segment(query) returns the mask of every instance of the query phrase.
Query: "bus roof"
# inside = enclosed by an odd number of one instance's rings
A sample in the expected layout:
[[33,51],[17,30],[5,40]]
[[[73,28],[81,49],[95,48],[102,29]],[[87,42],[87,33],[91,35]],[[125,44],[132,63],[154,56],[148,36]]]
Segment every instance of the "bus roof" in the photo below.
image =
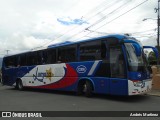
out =
[[[53,48],[67,45],[71,45],[72,44],[84,42],[98,40],[99,39],[103,39],[111,37],[119,38],[117,39],[120,41],[124,39],[131,38],[131,37],[124,35],[116,34],[112,34],[110,35],[102,36],[89,39],[81,40],[77,42],[67,41],[55,44],[52,44],[47,47],[49,48]],[[133,39],[133,38],[132,37],[132,39]]]
[[50,48],[54,48],[67,45],[76,44],[84,42],[98,40],[99,39],[103,39],[111,37],[114,37],[118,39],[119,41],[119,42],[124,39],[133,39],[131,40],[135,39],[135,38],[127,36],[128,35],[114,34],[109,34],[111,35],[102,36],[89,39],[86,39],[75,42],[69,41],[67,41],[55,44],[50,45],[46,48],[45,49],[33,50],[20,53],[9,55],[4,56],[4,58],[10,56],[18,55],[27,53],[37,51],[44,50]]

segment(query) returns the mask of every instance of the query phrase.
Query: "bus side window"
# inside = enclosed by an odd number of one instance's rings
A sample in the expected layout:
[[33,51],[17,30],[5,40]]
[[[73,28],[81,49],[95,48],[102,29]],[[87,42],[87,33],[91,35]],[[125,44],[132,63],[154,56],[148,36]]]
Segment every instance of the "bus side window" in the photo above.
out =
[[101,46],[101,57],[102,59],[106,59],[106,52],[107,48],[106,50],[106,45],[105,41],[102,41]]
[[61,49],[59,47],[56,52],[57,54],[56,58],[57,56],[56,63],[61,63],[62,61],[61,53]]
[[69,45],[71,46],[66,46],[62,48],[59,48],[58,51],[58,56],[57,63],[70,62],[75,62],[76,60],[76,45]]
[[16,67],[16,56],[13,56],[5,58],[5,65],[7,68],[11,68]]
[[43,64],[42,59],[43,58],[42,54],[43,56],[42,51],[37,51],[36,54],[37,52],[36,57],[36,65],[39,65]]
[[9,66],[9,57],[6,57],[4,60],[5,67],[8,68]]
[[29,66],[36,65],[36,57],[37,57],[36,53],[32,52],[31,52],[27,54],[27,65]]
[[20,66],[26,66],[26,56],[27,55],[23,54],[19,56],[18,61],[18,65],[17,63],[18,68]]
[[[56,62],[56,49],[50,49],[46,50],[46,55],[47,56],[43,57],[46,62],[48,64],[52,64]],[[45,59],[46,59],[47,60],[45,60]]]
[[41,60],[42,64],[46,64],[47,62],[47,50],[43,50],[45,51],[42,51],[41,56]]
[[8,66],[8,68],[10,68],[14,67],[13,62],[11,61],[9,61]]
[[42,64],[42,62],[41,51],[37,51],[37,57],[36,55],[37,62],[36,60],[36,65],[38,65]]
[[95,41],[83,43],[80,44],[80,61],[89,61],[100,60],[102,55],[101,54],[101,41],[99,40],[100,41]]

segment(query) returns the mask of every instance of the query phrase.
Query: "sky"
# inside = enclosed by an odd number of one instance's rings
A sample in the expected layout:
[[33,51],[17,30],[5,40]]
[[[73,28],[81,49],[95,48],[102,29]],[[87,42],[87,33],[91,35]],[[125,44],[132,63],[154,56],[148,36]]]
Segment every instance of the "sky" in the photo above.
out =
[[[141,41],[143,45],[150,45],[155,46],[157,37],[157,14],[154,9],[158,7],[158,0],[0,0],[0,45],[1,43],[0,52],[0,58],[7,54],[11,54],[38,49],[42,49],[46,47],[51,44],[66,41],[76,41],[109,34],[114,34],[116,33],[121,34],[125,34],[127,33]],[[144,18],[148,18],[147,20],[143,21]]]

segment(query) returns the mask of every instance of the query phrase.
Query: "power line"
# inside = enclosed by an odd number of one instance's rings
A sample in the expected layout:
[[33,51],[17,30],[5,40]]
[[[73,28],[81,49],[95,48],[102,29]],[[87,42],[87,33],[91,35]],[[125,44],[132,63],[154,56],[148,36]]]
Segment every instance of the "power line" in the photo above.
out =
[[151,31],[156,31],[158,29],[156,28],[148,30],[138,32],[130,33],[133,34],[138,34],[141,33],[139,34],[144,33]]
[[[113,5],[117,4],[122,1],[124,0],[119,1],[121,0],[116,0],[118,1],[114,1],[113,3],[107,5],[105,8],[101,9],[102,10],[98,12],[94,15],[88,18],[87,20],[89,20],[94,17],[100,14],[102,14],[102,12],[103,12],[110,8],[111,7],[113,7]],[[101,6],[101,8],[102,8],[102,7]]]
[[[92,27],[97,24],[98,24],[107,18],[108,15],[112,14],[118,10],[116,9],[119,9],[126,5],[128,2],[126,2],[126,3],[122,5],[108,14],[103,17],[88,27],[81,31],[75,34],[70,37],[71,38],[77,35],[78,34],[79,34],[85,31],[86,30],[90,30],[88,29]],[[126,14],[134,9],[138,7],[144,3],[148,1],[149,0],[145,0],[145,1],[132,8],[126,12],[122,14],[108,22],[97,28],[96,30],[100,28],[109,23],[110,23],[115,20]],[[59,38],[63,36],[69,32],[73,30],[74,29],[70,30],[59,36],[53,40],[49,42],[48,42],[42,46],[40,47],[42,47],[50,43]],[[100,12],[98,13],[97,14],[97,15],[101,13]]]
[[[73,28],[72,28],[69,30],[68,30],[54,39],[46,43],[45,43],[38,48],[43,47],[58,39],[59,38],[63,37],[65,35],[73,30],[75,30],[75,29],[80,27],[78,26],[77,28],[77,26]],[[97,8],[94,8],[90,11],[81,17],[84,18],[86,17],[84,16],[87,16],[95,10],[97,10],[98,9],[103,7],[101,6],[107,3],[108,3],[108,1],[105,1],[101,3],[97,6],[95,7]],[[86,22],[87,21],[99,14],[100,14],[100,13],[102,10],[100,12],[96,13],[97,14],[93,16],[88,18],[87,18]],[[107,4],[107,7],[104,8],[110,8],[108,6],[110,5]],[[118,1],[114,2],[114,3],[118,3],[116,2]],[[111,3],[111,5],[112,5],[112,4]],[[103,10],[104,10],[104,9],[103,8]]]
[[[98,6],[87,13],[84,15],[87,16],[91,14],[95,11],[97,11],[101,9],[101,11],[100,12],[106,9],[102,9],[102,8],[104,8],[102,6],[106,5],[107,2],[108,4],[108,1],[105,1],[100,4]],[[107,4],[108,7],[109,6],[110,6],[114,4],[117,2],[121,1],[119,0],[115,0],[117,1],[113,2],[113,4],[111,2],[111,5]],[[98,13],[99,13],[99,12],[98,11]]]
[[[157,30],[157,28],[153,28],[155,29],[144,30],[146,31],[135,32],[129,33],[127,34],[133,34],[131,35],[136,34],[144,34],[142,33],[147,34],[146,32],[153,32]],[[101,32],[97,31],[88,29],[88,31],[93,32],[100,34],[109,34],[111,33]],[[122,33],[120,34],[124,34],[126,33]]]
[[[126,3],[120,6],[112,11],[106,15],[102,18],[95,22],[94,25],[97,24],[102,20],[103,22],[103,19],[106,19],[106,16],[107,16],[114,13],[115,12],[119,9],[126,5],[126,4],[130,2],[126,2]],[[77,35],[85,31],[86,29],[88,32],[88,28],[91,28],[89,27],[93,26],[93,24],[91,25],[90,26],[77,33],[71,36],[70,38],[72,38]],[[87,33],[87,35],[88,35],[88,34]]]
[[147,35],[135,36],[133,34],[133,37],[138,38],[151,37],[156,37],[156,33],[154,36],[154,34],[150,34],[148,37]]
[[[146,0],[144,1],[132,8],[122,14],[108,22],[102,25],[96,29],[94,30],[97,30],[106,25],[107,24],[108,24],[119,18],[124,15],[135,9],[141,5],[148,1],[149,0]],[[93,30],[85,29],[90,32],[90,33],[86,34],[85,36],[86,36],[91,33],[92,31]]]
[[[107,5],[105,8],[98,12],[94,15],[90,17],[85,21],[87,21],[100,14],[101,12],[106,10],[110,8],[111,7],[113,7],[113,5],[117,4],[121,1],[119,0],[117,0],[113,2],[108,4]],[[61,35],[57,37],[53,40],[44,44],[41,46],[39,48],[47,45],[61,37],[65,35],[73,30],[74,30],[78,27],[75,27],[65,32]],[[105,4],[103,3],[99,5],[98,6],[102,8],[102,6],[101,5]],[[70,37],[71,38],[77,35],[77,34],[75,34]],[[85,14],[86,17],[90,12],[87,12],[89,13]],[[82,32],[85,30],[85,28],[83,31],[79,32],[78,33],[78,34]],[[98,7],[94,8],[97,9],[98,9]],[[110,13],[106,15],[112,14]],[[95,9],[90,10],[92,11]],[[112,11],[114,12],[117,10]],[[119,7],[118,9],[120,9]],[[84,16],[83,15],[83,17],[84,17]]]
[[127,2],[117,8],[113,11],[103,17],[91,25],[86,29],[88,29],[96,25],[97,24],[98,24],[107,18],[107,16],[113,14],[114,13],[129,3],[130,2]]
[[7,54],[7,56],[10,50],[6,50]]
[[135,9],[143,4],[149,0],[146,0],[141,3],[132,8],[120,15],[108,22],[102,25],[95,30],[99,29],[107,24],[108,24],[121,17],[126,14]]

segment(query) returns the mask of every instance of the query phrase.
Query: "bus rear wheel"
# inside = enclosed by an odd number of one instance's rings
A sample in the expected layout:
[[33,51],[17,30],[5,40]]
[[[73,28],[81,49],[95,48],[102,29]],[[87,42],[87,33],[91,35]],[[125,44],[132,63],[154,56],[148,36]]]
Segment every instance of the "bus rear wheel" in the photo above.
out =
[[22,80],[19,79],[18,81],[17,79],[16,86],[18,89],[19,90],[23,90],[24,89],[23,85]]

